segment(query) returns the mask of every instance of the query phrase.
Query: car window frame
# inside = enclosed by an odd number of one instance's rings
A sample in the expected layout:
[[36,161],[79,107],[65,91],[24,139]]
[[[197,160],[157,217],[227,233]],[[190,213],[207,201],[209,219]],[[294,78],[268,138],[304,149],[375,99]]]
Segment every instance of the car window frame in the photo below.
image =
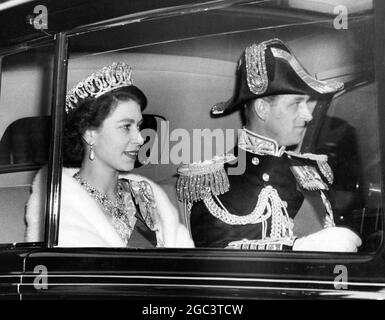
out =
[[[20,53],[45,47],[50,46],[54,49],[53,56],[56,67],[57,58],[58,44],[55,35],[45,35],[39,38],[28,41],[6,48],[0,49],[0,61],[2,62],[3,58],[9,56]],[[0,244],[1,249],[26,248],[24,247],[41,248],[46,247],[47,241],[42,242],[28,242],[6,243]],[[22,171],[38,169],[41,166],[27,164],[27,165],[22,164],[20,165],[10,165],[12,166],[2,168],[2,173],[17,172],[22,172]],[[51,113],[52,129],[50,141],[54,141],[55,129],[56,124],[55,121],[56,117],[54,115],[57,109],[53,99],[55,90],[52,91],[51,98]],[[46,203],[45,203],[47,210],[45,218],[51,220],[51,205],[52,201],[50,198],[54,197],[52,188],[48,188],[47,192]],[[50,144],[48,167],[48,171],[52,173],[52,163],[51,159],[57,157],[56,153],[53,147],[53,143]],[[47,187],[52,185],[53,180],[51,176],[51,180],[47,180]],[[2,76],[2,71],[0,68],[0,80]],[[45,224],[45,228],[47,228],[47,221]],[[55,70],[51,71],[55,74]],[[0,89],[1,87],[1,81],[0,83]],[[53,184],[57,186],[57,183]]]
[[[180,14],[185,14],[201,12],[209,10],[214,10],[218,8],[230,7],[232,5],[241,1],[230,1],[225,4],[215,4],[206,6],[204,5],[196,5],[186,11],[186,7],[182,10],[178,9],[171,9],[168,13],[166,9],[157,10],[148,14],[145,12],[141,12],[120,17],[118,17],[109,21],[101,22],[86,26],[81,26],[68,32],[68,37],[70,38],[85,34],[116,27],[117,26],[123,26],[132,23],[139,23],[151,19],[160,19],[166,17],[176,16]],[[322,259],[322,257],[330,259],[331,255],[336,258],[339,257],[344,256],[348,259],[361,260],[367,261],[368,258],[376,256],[381,249],[384,242],[382,238],[382,243],[375,253],[367,253],[363,252],[351,254],[343,253],[328,253],[310,252],[320,257],[316,259]],[[288,253],[292,256],[300,258],[304,258],[304,254],[292,252],[264,252],[264,255],[267,254],[272,257],[276,256],[280,258],[283,253],[286,257]],[[209,248],[210,251],[215,250],[222,253],[227,256],[228,252],[222,249],[215,249]],[[207,248],[195,248],[192,250],[197,251],[202,250],[206,252]],[[130,248],[124,248],[124,250],[130,251]],[[260,254],[260,252],[255,252],[255,254]],[[183,249],[186,250],[190,252],[190,249]]]

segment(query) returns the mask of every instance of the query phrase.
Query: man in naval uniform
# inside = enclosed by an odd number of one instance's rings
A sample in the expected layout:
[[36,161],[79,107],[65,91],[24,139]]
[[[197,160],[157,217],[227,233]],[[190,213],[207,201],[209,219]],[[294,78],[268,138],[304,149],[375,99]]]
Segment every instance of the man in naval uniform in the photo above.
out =
[[[191,233],[196,247],[208,247],[259,250],[291,250],[356,252],[361,243],[361,239],[349,229],[335,226],[328,192],[333,180],[333,174],[325,155],[303,154],[293,151],[302,141],[307,125],[312,119],[312,112],[318,99],[331,99],[334,94],[343,89],[343,83],[332,81],[319,81],[306,72],[289,48],[280,39],[272,39],[246,48],[238,62],[234,94],[228,101],[216,104],[211,111],[213,115],[222,116],[241,109],[245,120],[245,127],[240,131],[237,149],[238,161],[246,161],[245,172],[240,175],[227,175],[225,169],[229,161],[234,160],[231,155],[219,156],[207,161],[194,163],[180,167],[177,191],[179,199],[185,203],[186,210],[190,216]],[[294,231],[294,219],[304,202],[305,197],[317,202],[323,224],[320,230],[305,236],[297,236]]]

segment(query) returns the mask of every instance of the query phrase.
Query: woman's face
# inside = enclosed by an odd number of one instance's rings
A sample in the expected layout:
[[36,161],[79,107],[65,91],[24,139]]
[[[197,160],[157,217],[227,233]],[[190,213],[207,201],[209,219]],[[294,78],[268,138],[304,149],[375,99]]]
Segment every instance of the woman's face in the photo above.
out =
[[95,158],[94,161],[98,162],[118,171],[129,171],[133,169],[138,153],[139,148],[145,142],[140,133],[140,127],[142,120],[142,114],[139,104],[132,100],[119,102],[116,108],[109,114],[100,127],[92,132],[93,137]]

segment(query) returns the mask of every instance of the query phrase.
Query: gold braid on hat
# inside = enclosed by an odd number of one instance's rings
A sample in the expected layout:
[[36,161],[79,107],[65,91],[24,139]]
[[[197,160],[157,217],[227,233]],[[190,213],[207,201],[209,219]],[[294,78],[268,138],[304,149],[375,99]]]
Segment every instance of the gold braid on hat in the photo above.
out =
[[80,81],[77,85],[67,92],[65,111],[67,113],[76,108],[79,101],[91,97],[96,98],[112,90],[126,86],[129,86],[133,84],[132,73],[132,69],[128,64],[121,62],[114,62],[109,66],[105,67],[98,71],[92,74],[84,80]]
[[251,92],[257,95],[263,94],[268,88],[268,80],[265,59],[266,42],[262,42],[261,44],[254,44],[250,46],[245,49],[245,56],[247,75],[247,83],[249,88]]

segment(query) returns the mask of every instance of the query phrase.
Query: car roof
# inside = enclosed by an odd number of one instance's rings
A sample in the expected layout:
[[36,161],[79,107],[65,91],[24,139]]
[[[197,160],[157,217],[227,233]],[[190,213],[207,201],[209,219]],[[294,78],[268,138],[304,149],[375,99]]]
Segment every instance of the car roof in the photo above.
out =
[[[246,2],[239,10],[243,10],[243,14],[251,9],[246,1],[213,1],[191,0],[132,0],[128,1],[114,0],[68,0],[64,1],[46,0],[33,1],[20,0],[14,1],[0,1],[0,48],[16,44],[25,41],[47,36],[26,23],[26,19],[33,13],[36,6],[41,5],[47,8],[49,20],[49,34],[72,30],[86,26],[94,26],[103,21],[112,21],[118,18],[145,12],[152,13],[161,12],[170,8],[179,9],[203,6],[220,6],[226,4],[233,4]],[[287,2],[275,1],[266,1],[250,1],[251,5],[258,3],[258,9],[263,11],[261,17],[266,17],[262,24],[267,22],[292,23],[296,21],[310,21],[335,15],[333,11],[336,4],[344,4],[350,15],[365,15],[373,10],[372,0],[362,0],[359,5],[355,2],[349,1],[320,0],[294,1]]]

